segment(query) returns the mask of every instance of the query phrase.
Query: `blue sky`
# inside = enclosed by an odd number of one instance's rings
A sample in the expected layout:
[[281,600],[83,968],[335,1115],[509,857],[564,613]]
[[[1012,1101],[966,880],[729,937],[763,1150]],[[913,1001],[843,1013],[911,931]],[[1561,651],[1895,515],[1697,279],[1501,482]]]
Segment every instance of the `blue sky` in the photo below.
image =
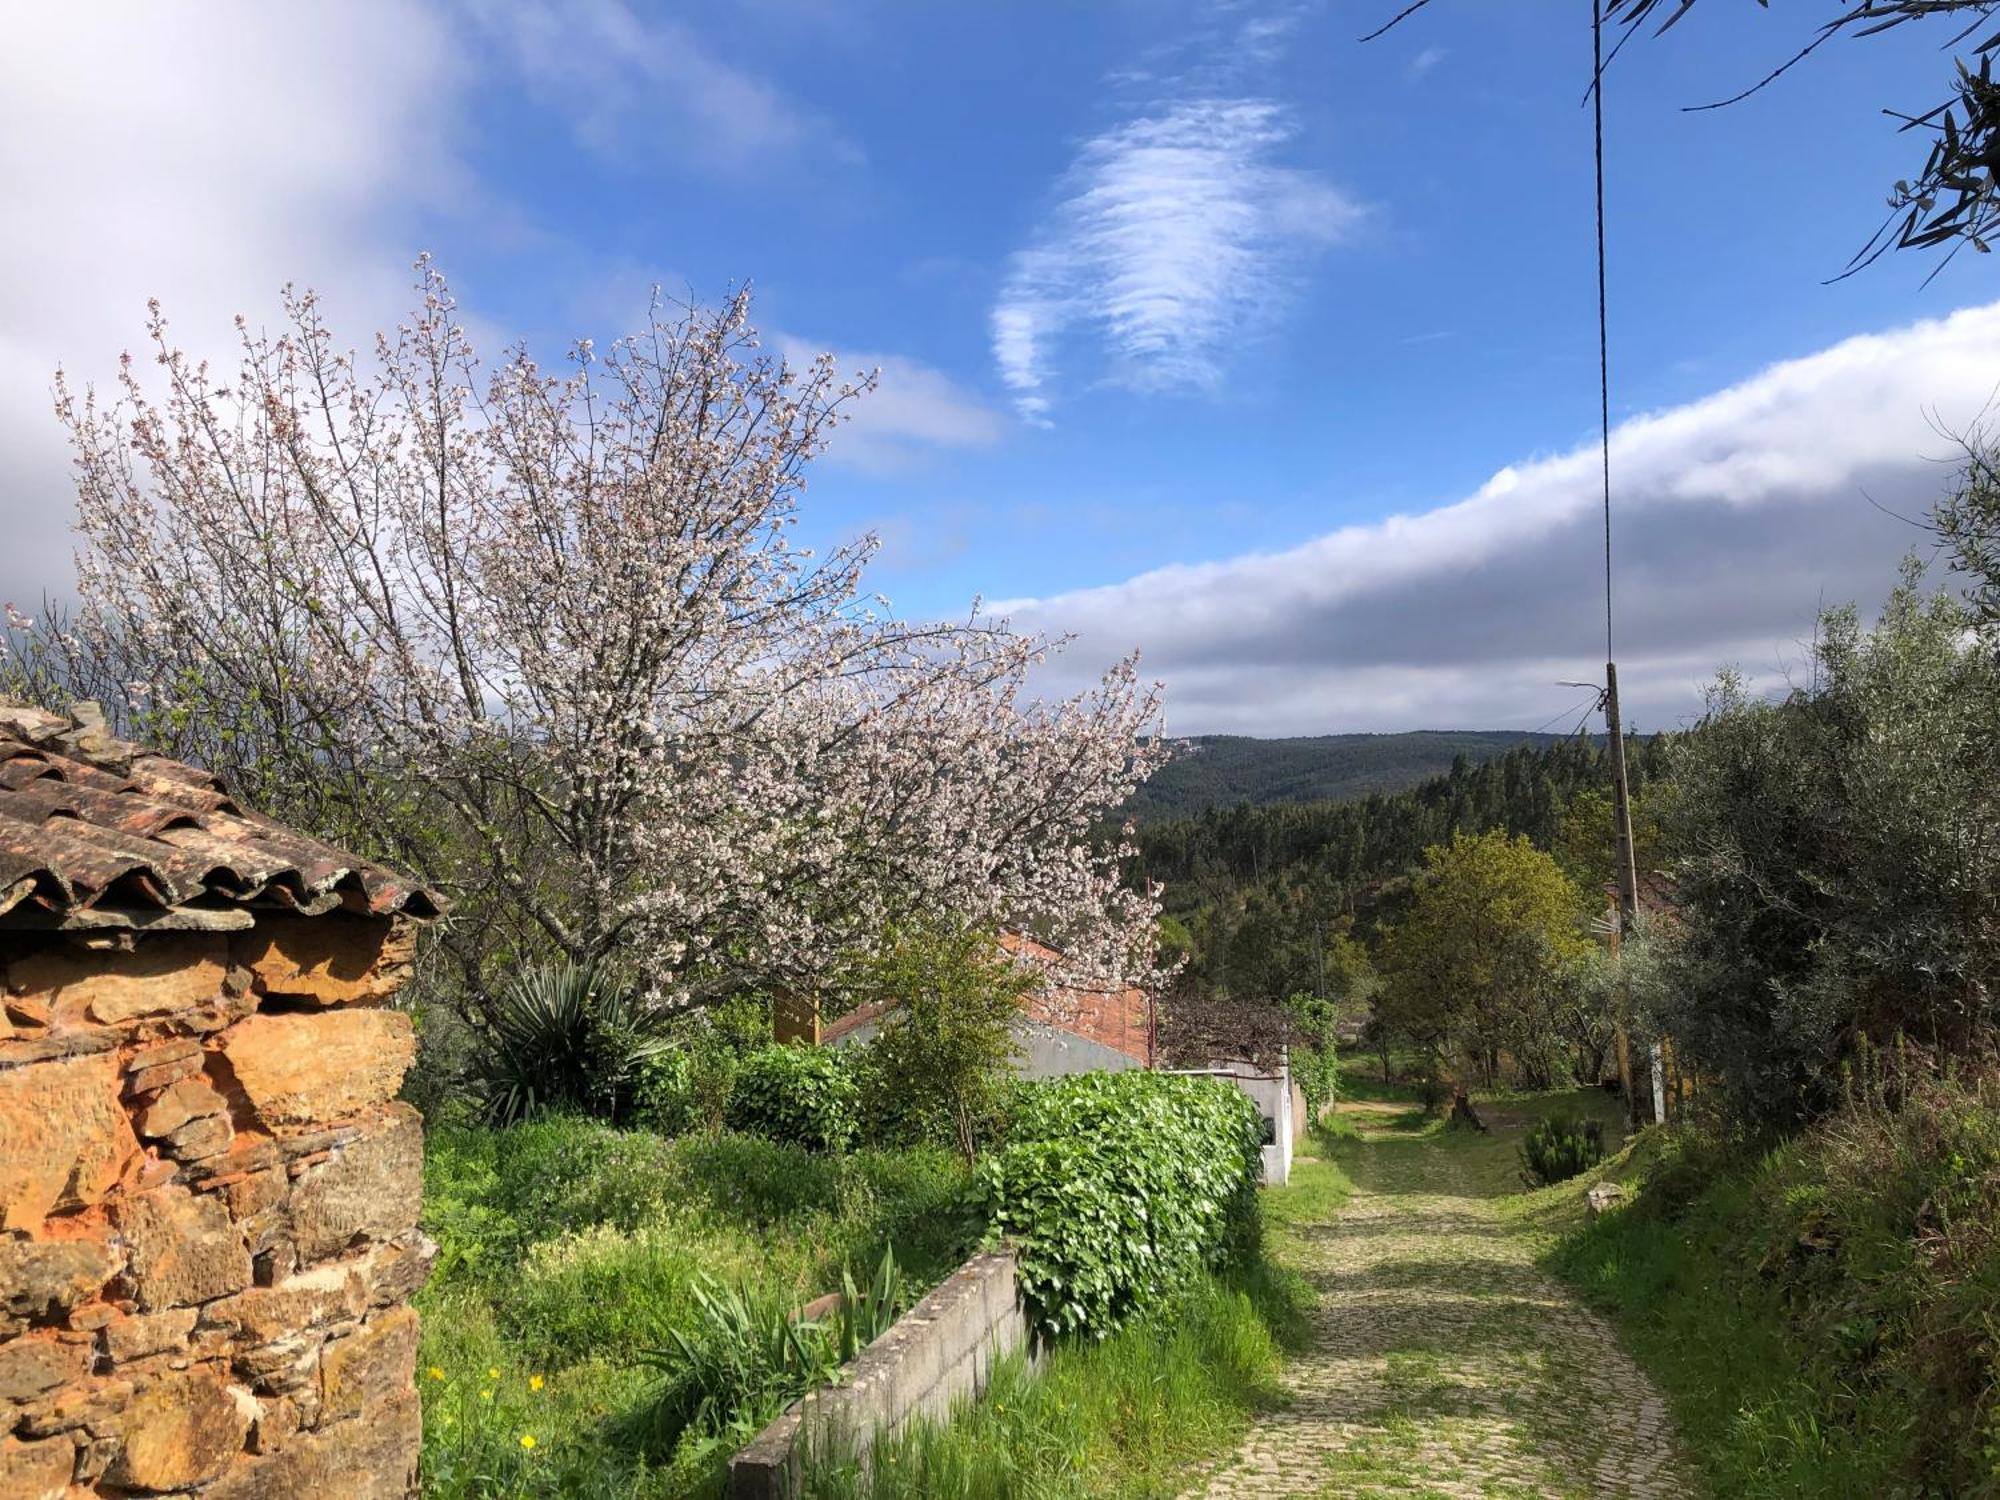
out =
[[[317,283],[353,337],[395,315],[412,254],[433,250],[482,329],[547,348],[629,327],[654,280],[710,298],[748,279],[779,347],[884,366],[884,388],[815,475],[807,529],[882,534],[878,584],[908,613],[961,609],[973,594],[1012,602],[1028,624],[1082,634],[1061,687],[1134,646],[1167,678],[1177,728],[1278,732],[1540,722],[1565,707],[1554,677],[1590,671],[1594,575],[1577,541],[1520,529],[1563,456],[1595,434],[1596,362],[1589,185],[1588,12],[1577,0],[1441,0],[1378,42],[1356,41],[1392,4],[891,5],[790,0],[656,7],[629,0],[423,5],[383,1],[332,10],[40,12],[2,73],[0,172],[46,232],[0,253],[0,436],[24,445],[5,503],[27,537],[3,581],[17,594],[60,580],[60,453],[45,459],[47,371],[58,358],[87,369],[137,336],[142,296],[157,291],[187,337],[226,336],[225,310],[268,311],[287,276]],[[1905,256],[1828,286],[1918,152],[1877,110],[1931,103],[1949,71],[1940,31],[1839,44],[1750,102],[1707,114],[1680,111],[1750,83],[1802,40],[1801,18],[1710,0],[1667,38],[1636,40],[1613,69],[1609,108],[1614,417],[1674,412],[1752,381],[1709,449],[1749,441],[1770,367],[1988,300],[1991,263],[1969,255],[1925,286],[1930,263]],[[1684,718],[1721,660],[1774,674],[1820,600],[1877,589],[1915,534],[1889,525],[1863,495],[1917,505],[1938,482],[1933,421],[1970,422],[2000,372],[2000,345],[1978,321],[1893,345],[1887,385],[1811,365],[1786,384],[1802,456],[1865,420],[1878,446],[1773,501],[1703,492],[1701,513],[1634,529],[1636,701],[1652,723]],[[1504,469],[1532,480],[1488,554],[1397,562],[1396,522],[1462,503]],[[1527,610],[1544,628],[1501,665],[1470,665]],[[1766,569],[1754,583],[1687,540],[1690,530]],[[1290,589],[1301,608],[1236,628]],[[1657,477],[1700,455],[1654,453]],[[1327,587],[1363,602],[1329,614]]]

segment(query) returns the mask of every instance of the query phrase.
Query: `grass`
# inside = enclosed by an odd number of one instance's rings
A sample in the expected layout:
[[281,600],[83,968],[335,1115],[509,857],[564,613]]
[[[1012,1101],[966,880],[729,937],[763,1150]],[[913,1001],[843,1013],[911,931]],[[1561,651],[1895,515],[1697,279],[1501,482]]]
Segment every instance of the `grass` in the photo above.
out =
[[561,1495],[626,1500],[669,1500],[719,1494],[728,1454],[770,1413],[744,1411],[731,1431],[661,1443],[649,1423],[661,1382],[642,1362],[693,1315],[695,1290],[706,1278],[791,1307],[838,1287],[843,1265],[862,1277],[892,1244],[914,1287],[930,1285],[961,1258],[975,1233],[961,1206],[968,1175],[957,1159],[941,1151],[861,1152],[837,1158],[728,1135],[673,1140],[571,1120],[547,1120],[503,1131],[446,1127],[431,1133],[426,1158],[426,1228],[440,1243],[439,1267],[418,1302],[424,1317],[419,1382],[425,1401],[423,1494],[433,1500]]

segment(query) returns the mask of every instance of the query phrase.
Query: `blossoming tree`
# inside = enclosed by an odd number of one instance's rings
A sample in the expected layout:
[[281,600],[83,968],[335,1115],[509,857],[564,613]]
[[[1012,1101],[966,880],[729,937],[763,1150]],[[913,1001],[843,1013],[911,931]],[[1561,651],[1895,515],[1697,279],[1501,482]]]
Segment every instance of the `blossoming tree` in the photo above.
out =
[[127,356],[113,400],[57,382],[57,408],[74,441],[79,499],[79,603],[68,619],[39,628],[26,654],[45,680],[106,695],[137,730],[225,770],[252,798],[402,861],[458,898],[451,941],[475,987],[500,958],[538,950],[622,961],[667,1003],[690,1004],[747,983],[808,988],[867,952],[890,924],[932,916],[1041,930],[1092,978],[1145,981],[1153,964],[1154,896],[1120,884],[1121,841],[1100,832],[1162,754],[1156,695],[1124,660],[1090,693],[1052,705],[1029,699],[1025,678],[1049,646],[973,609],[958,622],[907,623],[864,588],[872,537],[817,555],[791,540],[807,465],[872,379],[842,382],[828,357],[798,369],[760,354],[743,295],[716,309],[654,307],[645,330],[600,352],[583,342],[554,373],[519,349],[489,369],[474,351],[442,279],[423,262],[416,316],[363,360],[336,342],[313,295],[286,293],[283,331],[265,335],[239,319],[240,365],[226,377],[174,347],[156,305],[149,327],[158,393]]

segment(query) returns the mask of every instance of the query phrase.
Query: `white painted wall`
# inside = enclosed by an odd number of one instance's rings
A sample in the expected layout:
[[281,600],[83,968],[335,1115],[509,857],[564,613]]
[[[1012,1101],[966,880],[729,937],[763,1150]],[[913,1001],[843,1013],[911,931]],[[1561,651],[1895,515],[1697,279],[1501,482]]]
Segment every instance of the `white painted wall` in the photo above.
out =
[[1263,1148],[1263,1174],[1266,1185],[1282,1185],[1288,1181],[1296,1129],[1288,1059],[1274,1075],[1246,1062],[1219,1062],[1205,1069],[1175,1070],[1199,1076],[1209,1076],[1230,1079],[1247,1095],[1267,1121],[1272,1123],[1274,1140]]

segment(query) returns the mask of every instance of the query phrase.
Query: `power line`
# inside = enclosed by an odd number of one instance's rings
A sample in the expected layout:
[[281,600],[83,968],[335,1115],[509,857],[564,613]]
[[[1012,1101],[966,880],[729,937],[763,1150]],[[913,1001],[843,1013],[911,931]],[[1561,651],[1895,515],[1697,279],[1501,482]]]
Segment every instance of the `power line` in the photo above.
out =
[[1608,316],[1607,311],[1603,115],[1602,0],[1592,0],[1593,85],[1590,96],[1593,104],[1598,322],[1600,365],[1600,409],[1603,506],[1606,661],[1613,660],[1612,559],[1609,447]]

